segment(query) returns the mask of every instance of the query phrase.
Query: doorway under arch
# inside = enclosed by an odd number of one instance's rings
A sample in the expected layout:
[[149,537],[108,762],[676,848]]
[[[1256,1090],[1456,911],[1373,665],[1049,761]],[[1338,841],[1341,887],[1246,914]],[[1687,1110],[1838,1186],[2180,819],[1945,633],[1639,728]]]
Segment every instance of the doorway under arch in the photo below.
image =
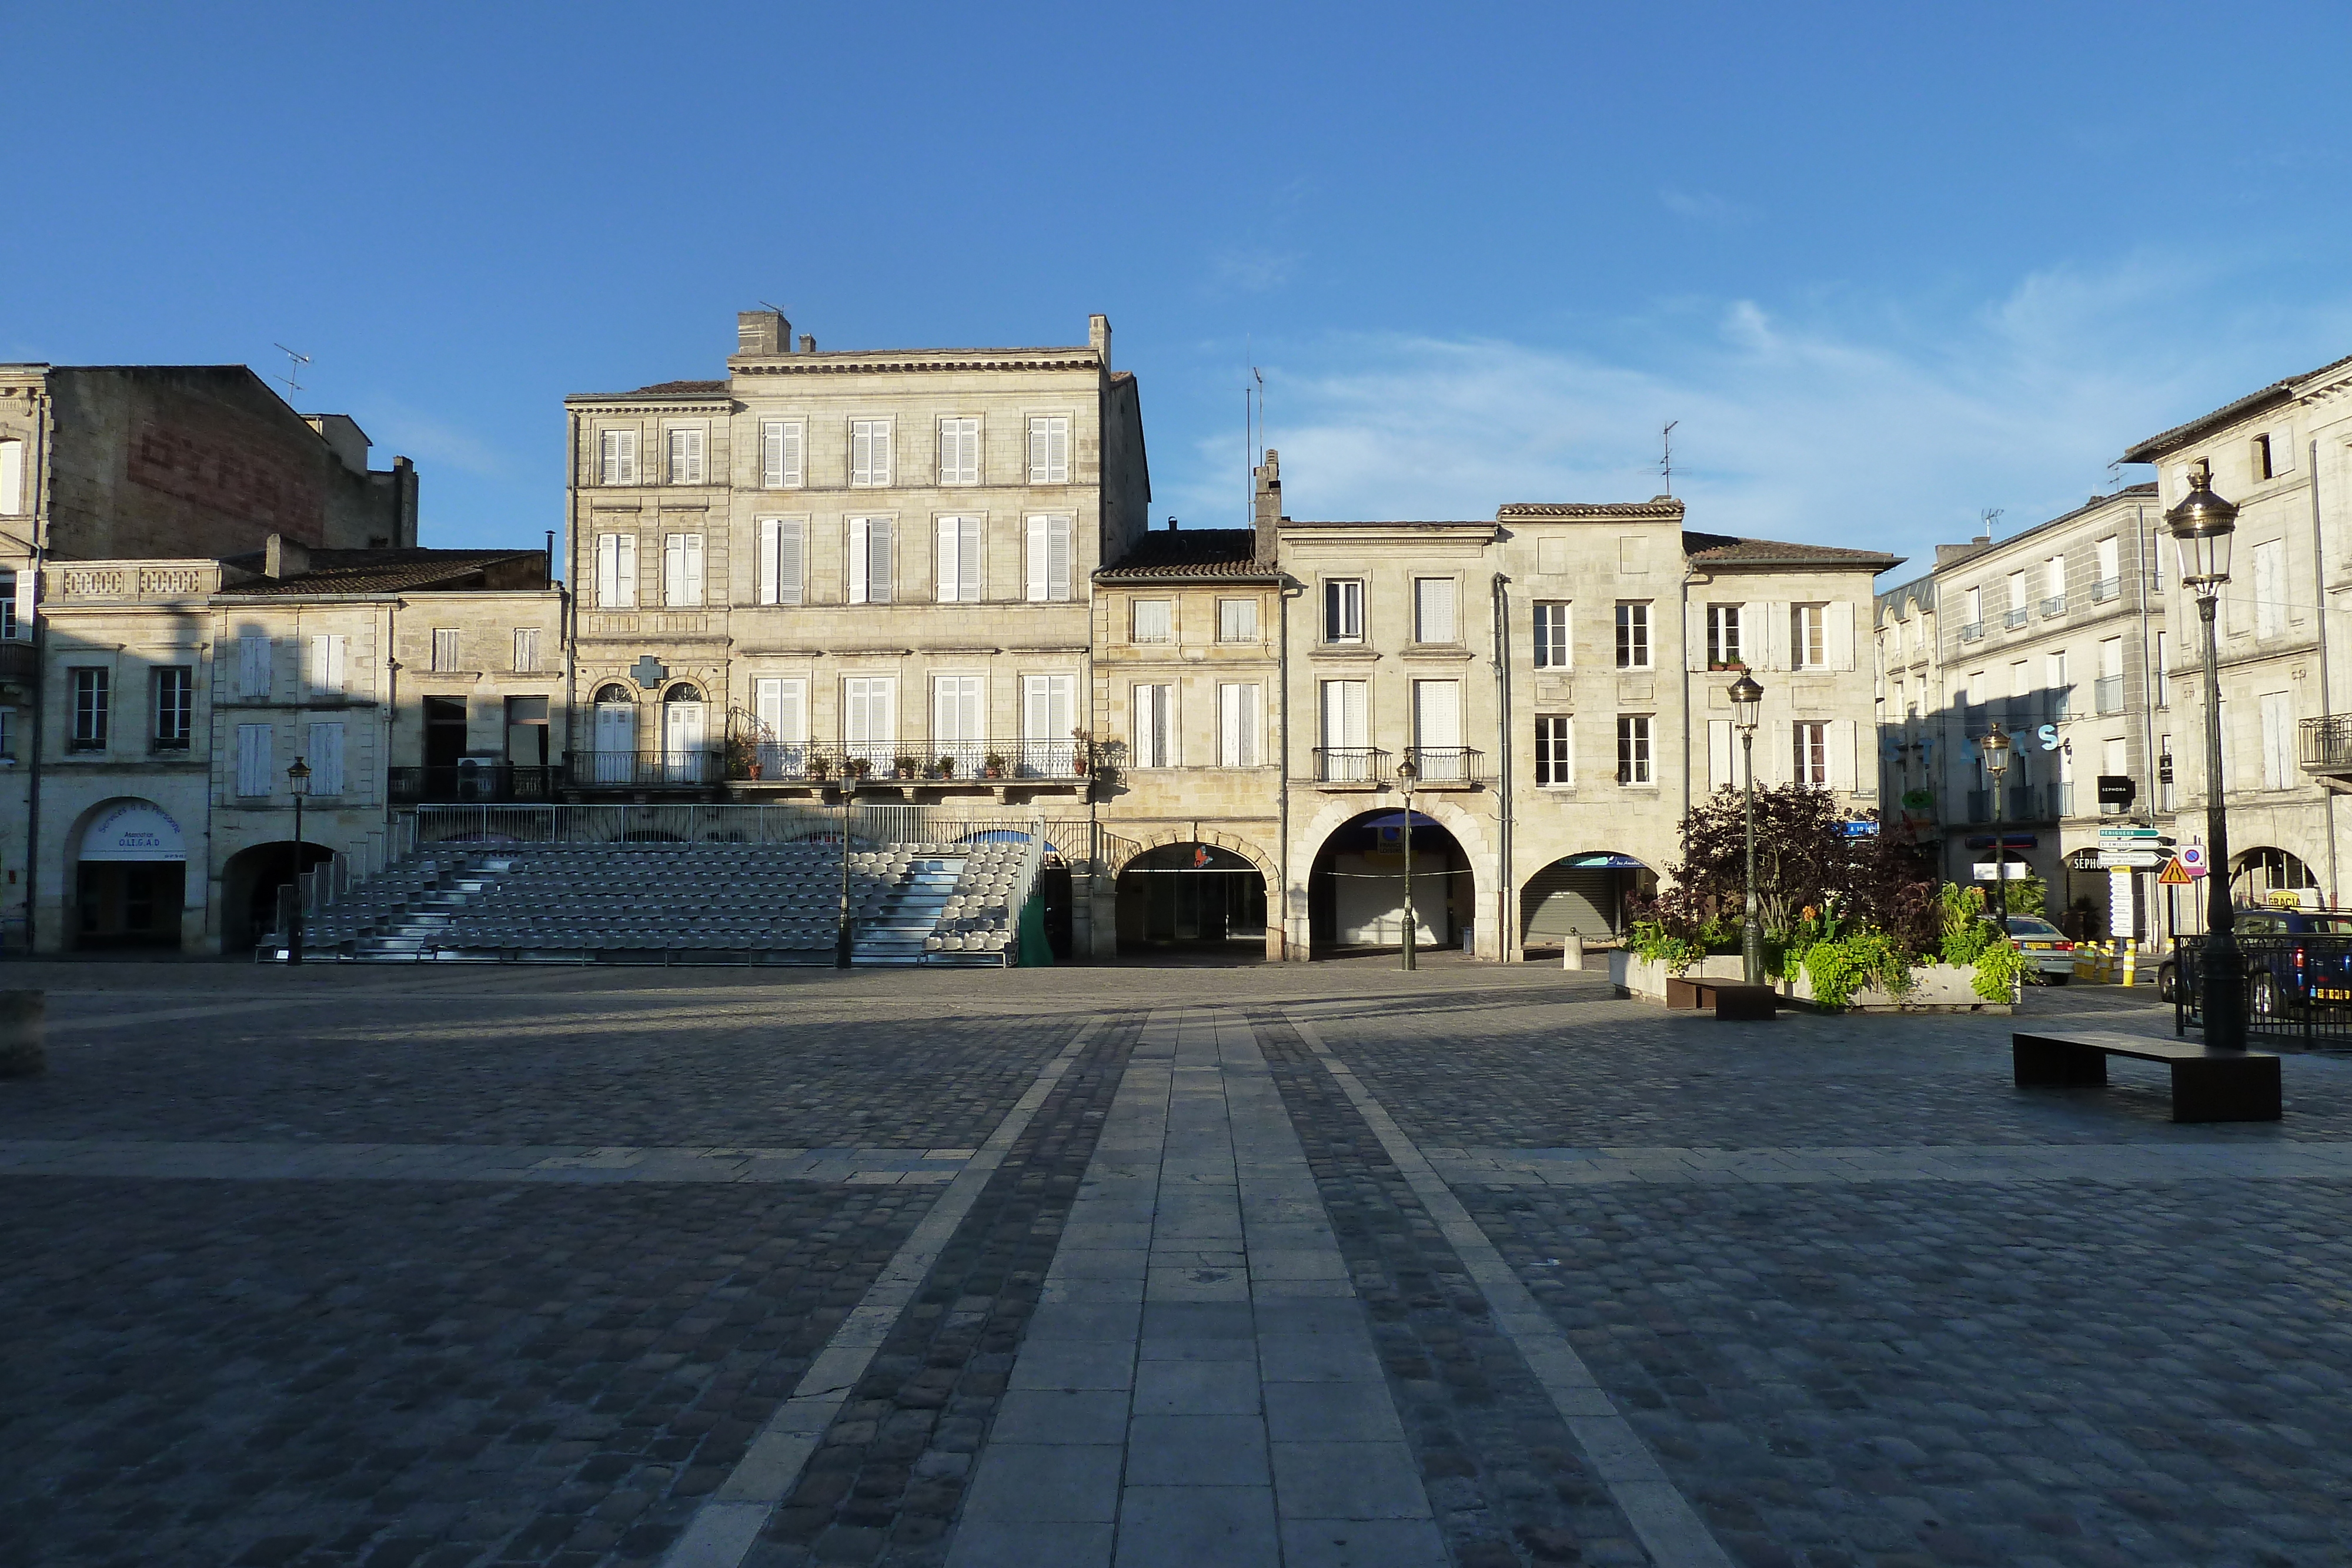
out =
[[1592,941],[1622,936],[1626,926],[1626,908],[1629,898],[1655,896],[1658,879],[1654,871],[1638,859],[1612,850],[1599,850],[1561,857],[1536,872],[1521,887],[1522,946],[1559,946],[1573,934]]
[[[1310,954],[1401,948],[1405,914],[1406,812],[1391,809],[1359,814],[1333,831],[1315,853],[1307,881]],[[1433,818],[1416,810],[1410,816],[1414,942],[1421,948],[1459,947],[1477,906],[1468,857],[1453,833]]]
[[2239,906],[2263,906],[2279,904],[2315,908],[2326,902],[2322,885],[2306,862],[2292,853],[2273,847],[2256,847],[2236,857],[2231,874],[2232,901]]
[[185,902],[185,845],[177,822],[156,803],[141,798],[123,797],[103,802],[87,813],[75,839],[75,912],[72,946],[86,950],[151,948],[177,951],[183,946],[183,914]]
[[1122,954],[1165,948],[1215,950],[1230,947],[1264,953],[1267,904],[1265,878],[1258,868],[1240,854],[1219,846],[1186,841],[1160,845],[1138,854],[1120,871],[1116,884],[1118,947]]
[[[298,847],[292,841],[280,841],[249,846],[228,858],[222,868],[222,953],[247,952],[275,929],[281,888],[289,887],[298,866]],[[307,841],[299,846],[299,870],[306,872],[332,858],[332,851]]]

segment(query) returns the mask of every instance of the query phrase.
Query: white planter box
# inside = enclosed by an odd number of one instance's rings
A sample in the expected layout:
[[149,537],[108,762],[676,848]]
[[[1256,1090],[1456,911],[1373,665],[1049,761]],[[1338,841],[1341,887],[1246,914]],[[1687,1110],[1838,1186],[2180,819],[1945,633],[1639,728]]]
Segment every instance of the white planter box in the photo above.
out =
[[[1938,1011],[1977,1011],[2007,1015],[2014,1010],[2008,1002],[1988,1003],[1975,993],[1971,969],[1937,963],[1914,970],[1912,989],[1898,998],[1874,986],[1857,993],[1846,1010],[1866,1012]],[[1782,995],[1809,1003],[1813,998],[1810,977],[1801,972],[1780,985]]]
[[1612,950],[1608,955],[1612,981],[1622,992],[1635,998],[1661,1002],[1664,1001],[1664,983],[1670,973],[1681,977],[1738,981],[1744,976],[1743,960],[1739,955],[1710,955],[1683,969],[1670,972],[1662,961],[1643,960],[1625,950]]

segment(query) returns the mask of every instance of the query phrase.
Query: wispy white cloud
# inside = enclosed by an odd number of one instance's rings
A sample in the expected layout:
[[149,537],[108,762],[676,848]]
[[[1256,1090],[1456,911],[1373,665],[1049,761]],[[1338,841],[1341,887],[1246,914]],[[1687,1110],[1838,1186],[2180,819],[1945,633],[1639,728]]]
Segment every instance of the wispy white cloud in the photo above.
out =
[[[1282,452],[1287,509],[1299,517],[1477,517],[1509,501],[1643,499],[1659,491],[1660,428],[1676,420],[1675,487],[1699,529],[1886,548],[1923,565],[1936,541],[1967,537],[1981,507],[2005,507],[2004,532],[2057,515],[2092,494],[2126,444],[2244,392],[2352,350],[2352,295],[2251,321],[2216,321],[2195,314],[2212,297],[2209,269],[2133,256],[2105,270],[2050,269],[1927,326],[1903,309],[1851,304],[1780,315],[1750,299],[1722,302],[1706,318],[1681,311],[1650,324],[1640,357],[1497,340],[1367,333],[1267,350],[1275,422],[1268,441]],[[1208,516],[1229,511],[1233,456],[1215,440],[1202,443],[1198,496],[1180,481],[1170,498]],[[2203,331],[2152,331],[2148,324],[2192,319]]]
[[478,476],[491,478],[506,476],[519,466],[510,455],[486,442],[464,427],[402,403],[382,400],[362,402],[356,415],[380,454],[396,453],[415,458],[420,465],[441,464]]
[[1701,192],[1695,193],[1669,187],[1659,191],[1659,201],[1670,213],[1698,223],[1725,225],[1744,222],[1753,214],[1750,208],[1712,193]]
[[1263,247],[1241,246],[1223,249],[1213,254],[1209,259],[1211,287],[1221,292],[1262,293],[1286,284],[1303,256],[1297,253],[1276,251]]

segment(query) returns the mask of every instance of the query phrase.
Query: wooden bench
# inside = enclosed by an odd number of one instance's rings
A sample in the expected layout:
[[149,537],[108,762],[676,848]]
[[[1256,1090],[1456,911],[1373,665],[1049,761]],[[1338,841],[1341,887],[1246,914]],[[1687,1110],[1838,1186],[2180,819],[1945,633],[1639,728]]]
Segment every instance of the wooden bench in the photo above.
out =
[[2014,1080],[2018,1086],[2102,1087],[2107,1082],[2106,1060],[2112,1055],[2170,1064],[2173,1121],[2181,1123],[2279,1120],[2282,1115],[2280,1059],[2274,1052],[2217,1051],[2197,1042],[2103,1031],[2084,1031],[2066,1035],[2019,1032],[2012,1035]]
[[1745,1021],[1774,1019],[1779,994],[1770,986],[1750,986],[1741,982],[1668,977],[1665,981],[1665,1006],[1670,1009],[1712,1009],[1719,1019]]

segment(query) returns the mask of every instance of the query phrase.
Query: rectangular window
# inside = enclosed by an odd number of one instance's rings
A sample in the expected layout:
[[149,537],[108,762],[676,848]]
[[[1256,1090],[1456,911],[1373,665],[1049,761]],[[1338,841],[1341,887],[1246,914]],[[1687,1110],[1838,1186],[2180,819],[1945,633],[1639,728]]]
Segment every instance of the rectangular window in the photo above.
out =
[[2055,601],[2052,611],[2063,610],[2067,589],[2064,556],[2051,557],[2046,563],[2044,592],[2047,600]]
[[1264,721],[1263,686],[1255,683],[1225,683],[1219,685],[1220,730],[1219,766],[1225,768],[1254,768],[1263,764],[1260,737]]
[[456,629],[433,629],[432,633],[430,669],[435,672],[457,672],[460,667],[460,632]]
[[108,744],[110,718],[110,671],[97,667],[78,667],[70,671],[72,699],[68,750],[103,750]]
[[1418,578],[1414,580],[1415,642],[1426,644],[1453,644],[1459,641],[1455,612],[1455,580],[1451,578]]
[[1360,643],[1364,638],[1365,584],[1360,579],[1327,580],[1325,586],[1324,641],[1336,643]]
[[2072,706],[2072,691],[2066,651],[2061,650],[2045,655],[2044,681],[2048,691],[2051,712],[2053,719],[2064,719],[2070,716]]
[[1570,632],[1570,604],[1566,601],[1537,601],[1534,606],[1534,665],[1538,668],[1569,668],[1572,661],[1572,644]]
[[2164,811],[2177,810],[2176,766],[2170,732],[2160,736],[2158,758],[2157,763],[2158,800],[2157,810]]
[[889,603],[893,601],[893,519],[883,517],[855,517],[848,519],[848,603]]
[[982,520],[976,517],[938,518],[936,525],[935,591],[938,602],[979,602],[983,597],[982,564],[983,560]]
[[1032,767],[1053,774],[1066,774],[1074,770],[1076,749],[1074,738],[1076,677],[1068,674],[1024,675],[1023,721],[1024,747]]
[[946,675],[933,678],[933,755],[952,758],[969,776],[978,774],[984,760],[985,679],[978,675]]
[[1790,623],[1792,668],[1799,670],[1824,668],[1828,663],[1826,638],[1827,605],[1819,603],[1792,604]]
[[2119,539],[2112,536],[2095,542],[2095,577],[2091,596],[2094,602],[2104,602],[2116,596],[2120,590]]
[[1143,768],[1164,768],[1177,765],[1174,739],[1174,688],[1172,685],[1139,685],[1133,687],[1133,733],[1131,740],[1135,765]]
[[800,487],[804,482],[804,425],[802,421],[773,419],[761,422],[761,485],[767,488]]
[[1747,667],[1742,622],[1744,606],[1738,604],[1709,604],[1707,623],[1707,656],[1709,669],[1721,670]]
[[519,674],[537,673],[541,668],[541,628],[516,628],[513,633],[513,671]]
[[2283,477],[2294,471],[2294,463],[2292,432],[2281,431],[2254,436],[2253,467],[2259,478]]
[[250,701],[267,701],[272,695],[273,661],[271,642],[268,636],[247,634],[238,638],[238,695],[241,699]]
[[808,740],[806,682],[799,679],[762,678],[754,681],[754,715],[761,745],[793,748],[793,756],[781,761],[796,771],[805,759],[799,750]]
[[1652,750],[1652,715],[1619,715],[1617,720],[1618,782],[1622,785],[1649,785],[1654,783]]
[[2163,630],[2158,630],[2155,634],[2155,653],[2152,675],[2155,691],[2155,706],[2161,708],[2169,706],[2168,662],[2168,633]]
[[638,433],[633,430],[606,430],[601,433],[601,481],[606,486],[632,486],[637,483],[637,453]]
[[981,446],[980,421],[976,418],[942,418],[939,423],[938,483],[942,486],[980,484]]
[[2286,593],[2284,548],[2282,540],[2271,540],[2254,545],[2252,552],[2255,632],[2258,637],[2268,638],[2278,634],[2284,628]]
[[700,606],[705,601],[705,559],[704,536],[697,532],[664,536],[664,603],[667,606]]
[[1258,640],[1258,601],[1254,599],[1226,599],[1218,601],[1218,640],[1222,643],[1252,643]]
[[1166,643],[1172,641],[1172,602],[1166,600],[1137,600],[1132,604],[1131,640],[1137,643]]
[[1323,747],[1320,777],[1328,782],[1374,782],[1374,760],[1367,746],[1369,683],[1358,680],[1321,682],[1321,727]]
[[2295,754],[2295,733],[2291,693],[2283,691],[2261,695],[2259,700],[2262,751],[2263,786],[2265,789],[2284,789],[2298,779],[2298,765]]
[[16,760],[16,739],[18,711],[12,706],[0,706],[0,761],[12,762]]
[[344,754],[345,726],[341,722],[317,722],[308,726],[308,748],[304,760],[311,771],[309,788],[312,796],[341,796],[346,789]]
[[1461,738],[1461,683],[1454,680],[1416,680],[1412,683],[1412,739],[1416,769],[1421,779],[1455,781],[1467,779],[1467,756]]
[[310,637],[310,681],[311,695],[315,697],[341,696],[347,693],[346,670],[347,636],[341,634],[321,634]]
[[1029,482],[1033,485],[1068,483],[1069,419],[1066,416],[1033,416],[1028,423],[1029,454]]
[[1615,608],[1616,635],[1616,667],[1628,670],[1651,668],[1650,605],[1647,601],[1619,601]]
[[768,605],[795,605],[803,602],[805,537],[806,524],[803,519],[767,517],[759,519],[756,595],[758,603]]
[[19,440],[0,441],[0,515],[21,516],[25,510],[25,443]]
[[1025,521],[1025,598],[1029,602],[1066,601],[1071,598],[1071,519],[1066,517],[1029,517]]
[[1794,781],[1799,784],[1820,788],[1829,788],[1829,725],[1823,721],[1801,721],[1794,723]]
[[1569,787],[1574,784],[1572,729],[1572,718],[1566,716],[1538,716],[1535,722],[1535,757],[1536,782],[1540,786]]
[[602,609],[634,608],[636,604],[636,538],[634,534],[606,533],[597,537],[597,603]]
[[0,641],[16,641],[28,636],[30,615],[19,608],[18,596],[20,580],[28,586],[33,575],[29,570],[20,575],[13,571],[0,571]]
[[275,774],[273,726],[267,724],[241,724],[236,727],[236,793],[242,798],[265,798],[272,793]]
[[842,741],[853,757],[865,760],[877,773],[892,766],[898,749],[895,714],[895,677],[849,677],[843,680]]
[[154,670],[152,741],[156,749],[183,750],[189,748],[192,735],[194,672],[191,666],[164,666]]
[[667,483],[674,485],[701,485],[704,481],[704,432],[698,429],[672,429],[667,434]]
[[887,420],[852,421],[851,429],[851,484],[856,486],[874,487],[887,486],[891,482],[891,425]]

